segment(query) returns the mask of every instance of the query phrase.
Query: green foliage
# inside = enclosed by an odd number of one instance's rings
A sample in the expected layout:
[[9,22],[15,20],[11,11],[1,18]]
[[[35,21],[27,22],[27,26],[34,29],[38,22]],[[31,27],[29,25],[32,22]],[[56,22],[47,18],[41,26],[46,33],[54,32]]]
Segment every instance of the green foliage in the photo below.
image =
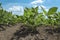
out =
[[25,8],[24,13],[25,24],[26,23],[28,23],[32,25],[36,22],[34,21],[37,15],[38,15],[38,10],[37,12],[38,8],[38,7],[34,8],[30,8],[32,9]]
[[57,7],[53,7],[49,9],[48,14],[49,15],[53,15],[55,12],[56,14],[56,12],[58,8]]
[[38,7],[34,8],[33,7],[31,8],[25,8],[24,11],[24,15],[20,16],[16,15],[13,15],[12,12],[8,12],[1,7],[1,3],[0,6],[0,24],[7,24],[5,25],[9,24],[12,25],[18,23],[22,23],[27,26],[28,26],[28,28],[36,29],[36,27],[39,27],[37,26],[42,24],[43,25],[48,25],[55,26],[55,25],[59,26],[60,24],[60,12],[57,12],[57,7],[53,7],[48,10],[48,13],[42,6],[41,8],[43,12],[41,13],[38,12]]
[[47,15],[47,11],[42,7],[40,8],[42,9],[44,14]]
[[42,7],[41,6],[42,10],[47,18],[47,20],[46,18],[44,24],[51,25],[51,26],[58,25],[58,21],[57,23],[58,20],[56,19],[60,19],[58,16],[59,15],[60,15],[58,12],[57,14],[57,10],[58,8],[57,7],[53,7],[48,10],[48,12],[46,12],[46,10]]
[[10,12],[8,12],[2,9],[0,9],[0,24],[7,24],[5,25],[10,24],[16,24],[17,22],[17,20],[16,15],[12,15],[12,13]]

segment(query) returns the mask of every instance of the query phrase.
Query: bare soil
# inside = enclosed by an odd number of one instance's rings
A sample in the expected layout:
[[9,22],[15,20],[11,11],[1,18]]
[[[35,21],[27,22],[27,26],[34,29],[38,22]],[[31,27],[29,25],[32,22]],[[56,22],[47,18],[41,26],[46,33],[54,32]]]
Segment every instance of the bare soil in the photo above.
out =
[[55,29],[51,26],[41,26],[37,27],[35,32],[31,32],[31,30],[29,30],[29,29],[25,27],[21,27],[22,24],[17,24],[13,26],[9,28],[9,27],[4,31],[0,31],[0,40],[60,40],[60,28],[56,29]]

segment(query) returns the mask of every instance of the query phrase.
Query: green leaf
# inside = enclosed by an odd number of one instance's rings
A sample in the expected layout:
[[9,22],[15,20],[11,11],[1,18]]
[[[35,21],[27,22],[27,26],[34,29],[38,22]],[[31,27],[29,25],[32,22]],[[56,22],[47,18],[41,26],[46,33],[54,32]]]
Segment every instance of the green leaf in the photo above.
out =
[[44,14],[47,15],[47,11],[41,6],[41,10],[42,9]]
[[38,13],[38,7],[37,7],[33,9],[36,11],[34,12]]
[[52,14],[56,13],[56,12],[58,8],[57,7],[53,7],[49,9],[48,14],[48,15],[52,15]]

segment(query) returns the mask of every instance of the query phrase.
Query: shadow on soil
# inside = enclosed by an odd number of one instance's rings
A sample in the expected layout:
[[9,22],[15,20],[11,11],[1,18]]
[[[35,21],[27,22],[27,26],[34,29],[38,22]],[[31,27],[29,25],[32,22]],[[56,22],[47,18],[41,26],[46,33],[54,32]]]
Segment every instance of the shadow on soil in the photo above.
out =
[[[13,35],[10,40],[56,40],[60,40],[60,28],[54,28],[49,26],[43,27],[45,26],[41,26],[37,27],[35,31],[31,31],[33,30],[31,29],[26,28],[28,27],[22,26],[19,28],[20,29],[16,31]],[[7,30],[3,27],[6,26],[10,27],[9,26],[9,25],[0,25],[0,29],[3,29],[1,30],[0,31],[2,31]],[[11,29],[11,31],[12,31],[12,30]],[[30,36],[29,37],[29,35],[30,35]],[[23,39],[21,39],[21,38],[22,38]]]
[[36,30],[35,31],[31,31],[33,30],[26,28],[28,27],[21,26],[21,28],[14,33],[14,36],[10,39],[12,40],[17,39],[15,40],[19,40],[20,37],[24,37],[23,38],[29,35],[30,33],[33,37],[33,35],[38,34],[40,33]]
[[[22,37],[23,39],[22,40],[24,39],[25,40],[24,38],[30,34],[32,34],[30,35],[34,37],[33,35],[35,35],[35,37],[33,40],[60,40],[60,28],[55,28],[55,29],[48,27],[49,28],[45,27],[46,28],[42,27],[37,27],[41,29],[36,30],[33,32],[31,31],[33,30],[31,30],[26,27],[21,27],[20,29],[16,31],[11,39],[11,40],[15,40],[13,39],[18,40]],[[37,37],[36,35],[37,33],[38,35]],[[45,35],[45,36],[42,35],[46,34]],[[51,38],[52,35],[52,39]],[[38,32],[38,30],[39,30],[39,31]],[[41,37],[42,36],[44,37]],[[55,37],[56,37],[56,38],[55,39]],[[29,39],[28,38],[28,40],[29,40]],[[31,40],[31,39],[30,38],[30,40]]]
[[5,31],[7,27],[11,27],[11,25],[0,24],[0,31]]

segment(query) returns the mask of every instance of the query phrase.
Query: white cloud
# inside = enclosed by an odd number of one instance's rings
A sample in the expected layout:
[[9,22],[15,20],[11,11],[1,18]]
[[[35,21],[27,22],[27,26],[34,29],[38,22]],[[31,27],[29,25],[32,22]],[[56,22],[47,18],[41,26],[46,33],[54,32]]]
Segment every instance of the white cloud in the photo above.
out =
[[32,2],[31,3],[31,4],[35,4],[42,3],[45,1],[43,0],[36,0]]
[[37,7],[40,9],[38,10],[39,14],[42,10],[41,11],[41,6],[47,11],[48,11],[48,8],[46,6],[42,5],[41,5]]
[[36,8],[38,6],[36,5],[32,5],[32,7]]
[[10,11],[19,11],[23,10],[23,7],[21,6],[13,6],[8,9]]
[[41,7],[40,6],[42,6],[47,12],[48,10],[48,8],[47,7],[43,5],[41,5],[39,6],[39,10],[41,10]]
[[24,11],[24,8],[21,6],[13,6],[7,9],[9,10],[6,11],[12,11],[13,14],[22,15]]
[[41,8],[42,6],[47,12],[48,10],[48,8],[46,6],[42,5],[39,6],[37,5],[31,5],[35,8],[38,6],[38,7],[38,11],[41,12],[42,11]]
[[[39,8],[40,10],[42,6],[45,10],[47,8],[43,5],[40,5]],[[41,6],[41,7],[40,8],[40,6]]]

